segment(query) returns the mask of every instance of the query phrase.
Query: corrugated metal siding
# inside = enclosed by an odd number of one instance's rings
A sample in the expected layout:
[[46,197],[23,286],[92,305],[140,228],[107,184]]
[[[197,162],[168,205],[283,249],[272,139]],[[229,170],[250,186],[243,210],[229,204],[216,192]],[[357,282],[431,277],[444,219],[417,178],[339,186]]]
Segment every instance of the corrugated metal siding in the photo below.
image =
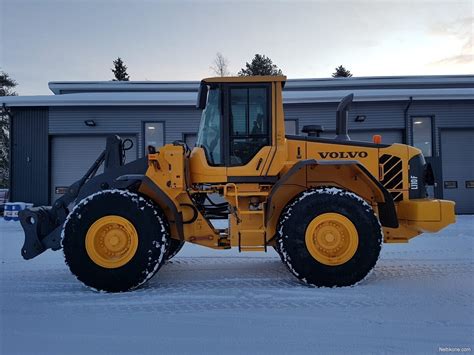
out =
[[[110,133],[133,134],[138,134],[139,153],[142,157],[143,147],[143,122],[150,121],[165,121],[165,142],[169,143],[173,141],[182,139],[182,132],[197,132],[200,118],[200,112],[194,108],[190,107],[50,107],[49,133],[53,135],[60,134],[105,134]],[[96,127],[88,127],[84,124],[84,120],[93,119],[96,123]]]
[[[412,133],[411,129],[405,132],[405,122],[404,111],[409,101],[406,102],[393,102],[353,103],[349,113],[349,135],[351,130],[363,130],[361,131],[384,129],[394,129],[401,130],[406,133],[405,142],[412,145]],[[449,128],[474,127],[474,101],[418,101],[414,100],[409,109],[407,114],[409,121],[414,116],[433,116],[435,119],[434,125],[435,133],[435,154],[439,156],[440,139],[439,128]],[[325,131],[334,132],[336,124],[335,113],[337,108],[337,104],[323,103],[325,104],[311,104],[285,105],[285,119],[298,119],[298,124],[300,131],[304,125],[315,124],[323,125]],[[355,122],[355,117],[359,115],[365,115],[367,119],[363,122]]]
[[[349,130],[393,129],[405,129],[405,124],[403,111],[406,105],[406,102],[393,102],[359,103],[355,102],[351,106],[349,114]],[[325,104],[309,104],[285,105],[285,119],[298,119],[298,124],[300,131],[304,125],[317,124],[323,125],[325,131],[334,131],[336,126],[336,114],[337,104],[323,103]],[[357,115],[365,115],[367,119],[363,122],[354,122]]]
[[419,101],[421,102],[414,101],[409,111],[409,115],[433,115],[436,117],[437,125],[440,127],[450,127],[454,128],[461,127],[474,127],[474,100],[470,101],[465,100],[463,101]]
[[[378,134],[382,136],[382,143],[384,144],[403,143],[403,130],[384,130],[371,130],[367,131],[363,130],[355,130],[349,131],[349,136],[352,141],[359,141],[372,142],[374,134]],[[321,137],[331,138],[335,138],[335,132],[324,132]]]
[[[462,130],[443,130],[441,133],[441,150],[443,162],[443,198],[456,201],[456,213],[474,213],[474,188],[467,188],[466,181],[474,181],[474,145],[472,141],[474,137],[474,129]],[[444,181],[457,181],[457,188],[447,190],[444,186]]]
[[18,108],[13,111],[11,143],[12,142],[11,201],[33,202],[36,205],[48,205],[49,155],[48,130],[48,108],[36,108],[32,107],[23,109]]
[[[200,111],[191,107],[151,107],[141,106],[137,107],[50,107],[49,134],[86,134],[109,133],[139,133],[139,146],[143,148],[142,137],[142,121],[165,121],[165,139],[167,143],[182,138],[182,132],[190,133],[197,131],[199,125]],[[408,102],[386,102],[362,103],[354,102],[349,113],[349,130],[405,129],[404,110]],[[408,116],[423,115],[435,115],[437,127],[474,127],[474,102],[468,101],[426,101],[422,102],[414,100],[408,112]],[[315,124],[322,124],[327,131],[335,131],[335,115],[337,104],[333,103],[301,104],[285,105],[285,119],[298,119],[298,126],[300,131],[304,125]],[[92,119],[97,122],[97,127],[86,127],[83,121],[87,119]],[[366,115],[365,122],[355,122],[355,117],[359,115]]]
[[[430,116],[434,117],[435,141],[434,149],[436,157],[440,155],[440,137],[439,128],[474,128],[474,101],[440,101],[436,102],[430,101],[414,101],[408,112],[410,117],[421,116]],[[408,143],[412,143],[411,139]]]
[[[82,177],[105,148],[106,144],[106,136],[56,136],[51,139],[51,202],[55,201],[62,194],[56,194],[56,187],[67,187]],[[134,147],[126,152],[126,163],[137,159],[137,153],[136,140],[135,136],[123,136],[122,139],[131,139],[134,143]],[[102,165],[96,174],[100,174],[104,171]]]

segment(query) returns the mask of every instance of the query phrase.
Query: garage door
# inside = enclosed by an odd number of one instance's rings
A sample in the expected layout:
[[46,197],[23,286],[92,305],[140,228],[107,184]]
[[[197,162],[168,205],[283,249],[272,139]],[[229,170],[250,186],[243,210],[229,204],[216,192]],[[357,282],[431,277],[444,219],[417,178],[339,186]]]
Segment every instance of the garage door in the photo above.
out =
[[[382,136],[382,143],[384,144],[403,143],[403,134],[401,130],[384,130],[380,131],[372,130],[368,131],[362,130],[353,130],[348,133],[351,140],[358,141],[372,142],[373,135],[377,134]],[[335,133],[331,132],[323,132],[322,137],[333,138],[335,137]]]
[[463,214],[474,214],[474,146],[473,142],[474,136],[474,129],[457,131],[441,131],[441,147],[443,180],[443,199],[454,200],[456,203],[456,212]]
[[[106,140],[106,136],[83,136],[79,137],[53,137],[51,144],[51,203],[63,194],[64,188],[69,186],[82,177],[95,160],[105,148]],[[133,136],[122,136],[122,140],[128,138],[132,140],[134,144],[132,148],[126,152],[126,163],[137,159],[137,149],[136,138]],[[98,173],[102,172],[104,168],[101,167]]]

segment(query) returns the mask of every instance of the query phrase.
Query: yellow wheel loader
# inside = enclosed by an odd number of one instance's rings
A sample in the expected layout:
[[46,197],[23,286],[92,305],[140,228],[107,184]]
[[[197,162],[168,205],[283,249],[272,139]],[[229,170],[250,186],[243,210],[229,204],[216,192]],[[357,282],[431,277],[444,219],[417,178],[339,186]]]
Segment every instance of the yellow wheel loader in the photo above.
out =
[[[77,278],[91,288],[112,292],[132,290],[143,284],[187,242],[217,249],[237,248],[242,252],[275,249],[293,274],[307,285],[332,287],[354,285],[363,279],[376,264],[383,243],[405,242],[422,233],[438,231],[455,221],[454,202],[427,198],[426,186],[434,183],[432,170],[419,149],[400,144],[384,145],[376,135],[373,142],[351,141],[347,129],[348,112],[353,96],[349,95],[340,102],[336,114],[336,136],[332,139],[318,137],[315,126],[304,127],[305,136],[290,136],[285,134],[282,92],[286,78],[282,76],[206,78],[200,84],[197,103],[202,115],[196,146],[191,150],[181,140],[161,147],[149,146],[147,157],[125,164],[123,151],[126,144],[117,136],[108,136],[106,148],[83,177],[50,207],[40,207],[23,211],[19,216],[26,235],[21,255],[29,260],[47,249],[64,249],[66,263]],[[216,218],[228,221],[227,228],[218,229],[210,222]],[[102,163],[105,172],[96,174]]]

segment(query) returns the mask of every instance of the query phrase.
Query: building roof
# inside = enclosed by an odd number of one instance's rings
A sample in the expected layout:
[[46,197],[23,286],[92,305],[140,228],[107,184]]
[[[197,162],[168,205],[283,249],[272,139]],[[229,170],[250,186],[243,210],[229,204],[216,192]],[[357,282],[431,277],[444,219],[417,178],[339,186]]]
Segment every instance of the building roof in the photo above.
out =
[[75,81],[54,81],[48,83],[49,89],[56,95],[75,93],[94,92],[197,92],[199,85],[199,81],[169,81],[167,82],[155,81]]
[[[305,79],[288,79],[283,94],[284,104],[304,103],[338,102],[341,98],[350,93],[354,93],[354,101],[402,101],[407,100],[411,97],[415,100],[474,100],[474,75],[447,75],[441,76],[372,77]],[[135,82],[99,81],[96,82],[50,82],[49,87],[55,95],[0,97],[0,103],[9,106],[148,106],[195,106],[199,81],[164,82],[148,81]]]
[[63,95],[16,96],[12,96],[0,97],[0,103],[4,103],[8,106],[26,107],[31,106],[188,106],[196,104],[197,97],[197,93],[193,92],[116,92],[110,93],[99,92],[95,93],[78,93]]
[[[311,90],[323,91],[327,90],[360,89],[398,89],[414,88],[412,89],[435,88],[474,88],[474,75],[438,75],[436,76],[405,76],[330,78],[288,79],[285,86],[285,91],[298,90]],[[159,81],[83,81],[75,82],[53,81],[48,84],[51,91],[55,94],[61,94],[87,92],[158,92],[166,91],[171,92],[194,92],[198,90],[200,81],[171,81],[167,82]]]

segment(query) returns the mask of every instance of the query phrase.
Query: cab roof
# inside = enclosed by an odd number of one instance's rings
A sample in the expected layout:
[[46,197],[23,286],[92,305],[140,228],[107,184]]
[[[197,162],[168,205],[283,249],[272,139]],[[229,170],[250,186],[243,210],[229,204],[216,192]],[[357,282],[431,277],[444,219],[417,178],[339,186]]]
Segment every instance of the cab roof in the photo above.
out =
[[283,86],[287,79],[286,76],[234,76],[232,77],[214,77],[206,78],[201,81],[203,83],[256,83],[263,82],[261,83],[276,82],[282,82]]

